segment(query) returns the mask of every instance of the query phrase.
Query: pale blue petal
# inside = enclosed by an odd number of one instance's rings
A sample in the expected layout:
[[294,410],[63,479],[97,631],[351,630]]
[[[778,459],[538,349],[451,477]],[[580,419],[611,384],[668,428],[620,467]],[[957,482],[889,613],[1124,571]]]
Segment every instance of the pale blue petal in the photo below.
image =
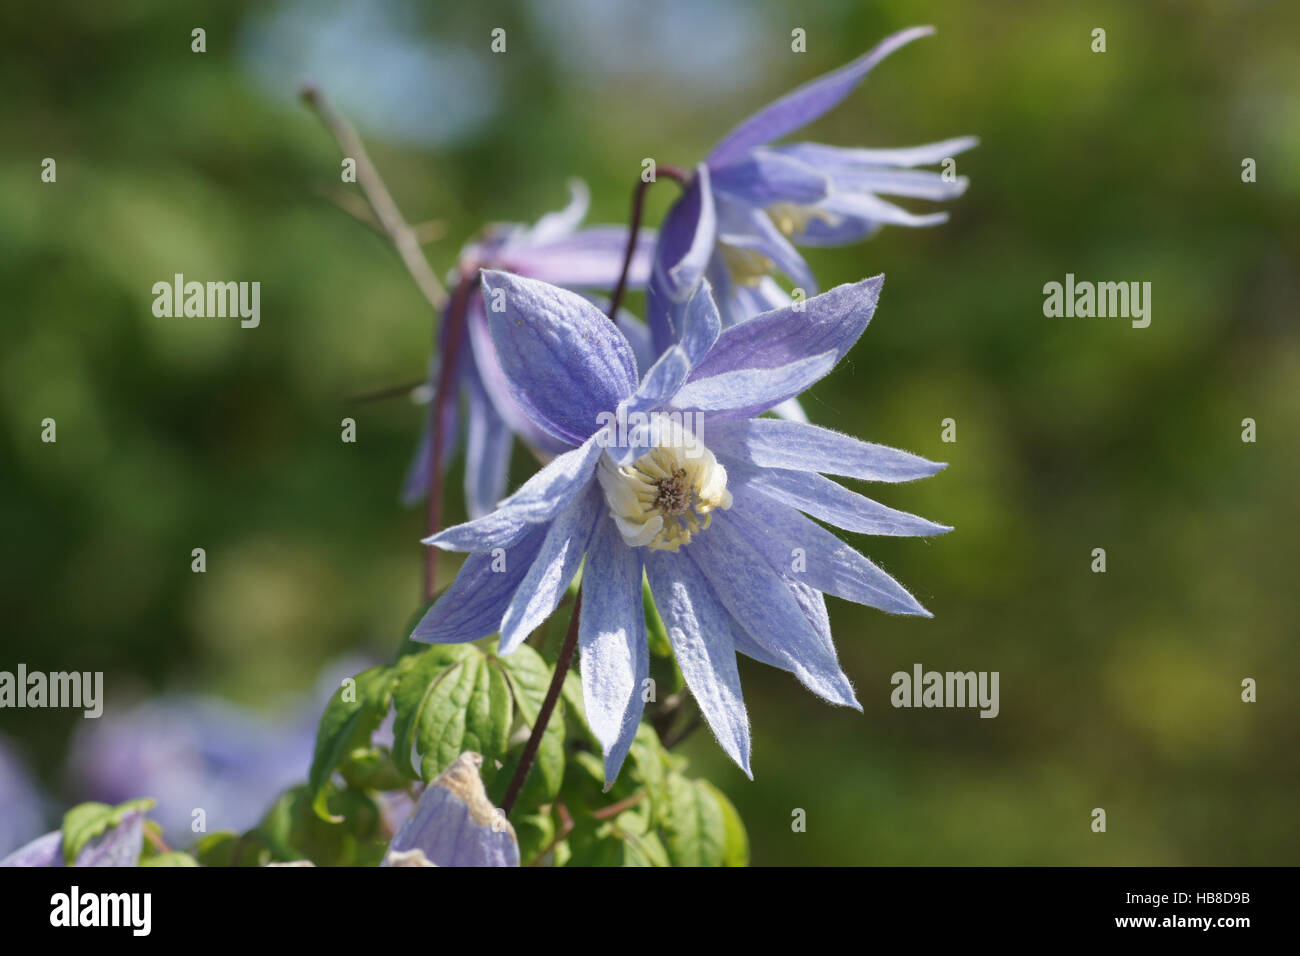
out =
[[580,670],[588,725],[603,748],[606,784],[612,784],[628,754],[644,709],[643,685],[648,675],[648,646],[642,604],[642,563],[639,549],[626,547],[611,517],[602,514],[591,539],[582,586],[582,606],[580,624]]
[[682,309],[690,299],[703,276],[713,253],[717,231],[716,213],[708,169],[701,163],[685,192],[670,209],[660,230],[647,295],[647,320],[656,354],[661,354],[678,340]]
[[719,197],[717,204],[718,214],[718,243],[756,252],[771,261],[775,269],[789,277],[795,285],[803,290],[804,298],[814,295],[819,288],[816,278],[806,261],[787,237],[776,227],[768,213],[762,209]]
[[674,408],[716,413],[721,417],[738,417],[758,414],[799,394],[826,376],[834,367],[840,356],[833,350],[792,362],[787,365],[769,368],[744,368],[726,372],[688,383],[673,397]]
[[467,556],[452,584],[425,614],[411,635],[412,640],[429,643],[460,643],[476,640],[497,632],[502,618],[537,556],[547,535],[550,524],[529,524],[526,531],[514,543]]
[[840,598],[895,614],[931,616],[901,584],[835,535],[789,506],[742,486],[734,486],[732,510],[736,518],[762,530],[762,534],[753,537],[752,542],[774,568],[818,590]]
[[480,552],[511,545],[534,524],[551,520],[567,507],[593,477],[593,470],[602,450],[597,436],[593,436],[580,447],[560,455],[536,473],[494,511],[484,516],[444,530],[423,540],[424,544],[451,551]]
[[539,427],[560,439],[577,446],[597,430],[599,413],[613,410],[620,401],[633,393],[637,385],[634,353],[618,328],[582,296],[542,282],[497,271],[483,270],[482,283],[489,328],[512,398]]
[[124,814],[118,824],[86,843],[79,853],[75,862],[76,867],[137,867],[143,848],[145,815],[143,810],[134,810]]
[[807,472],[770,468],[754,468],[734,459],[718,456],[727,469],[729,479],[754,490],[848,531],[886,536],[925,536],[944,533],[953,529],[917,516],[888,507],[850,490],[819,474]]
[[603,500],[600,490],[594,483],[552,522],[536,558],[501,618],[499,654],[512,653],[555,610],[582,562],[597,517],[602,514]]
[[[703,572],[723,607],[765,651],[779,659],[785,669],[791,670],[808,689],[834,704],[858,707],[852,687],[838,663],[833,647],[828,645],[789,590],[787,583],[751,545],[748,534],[742,534],[736,523],[744,518],[727,513],[716,513],[710,528],[696,536],[687,547],[691,557]],[[751,533],[762,534],[764,529],[753,526]]]
[[876,64],[903,45],[934,32],[933,27],[918,27],[902,31],[887,38],[863,56],[836,70],[812,81],[768,105],[741,123],[719,143],[709,155],[708,162],[711,169],[718,169],[743,157],[749,150],[785,136],[816,119],[837,105]]
[[767,418],[758,418],[737,422],[724,422],[710,436],[709,447],[717,453],[723,453],[757,466],[819,472],[880,482],[907,482],[931,476],[947,466],[943,463],[934,463],[911,453],[877,444],[864,442],[845,434],[811,424]]
[[62,832],[57,830],[38,837],[27,844],[15,850],[7,856],[0,860],[0,867],[60,867],[65,865],[62,856]]
[[716,344],[690,377],[692,383],[726,372],[747,369],[774,369],[831,351],[840,359],[858,339],[873,315],[883,281],[882,275],[855,283],[841,285],[810,299],[762,314],[726,329],[719,337]]
[[913,147],[875,149],[871,148],[849,148],[817,143],[796,143],[773,147],[775,151],[814,167],[832,170],[878,167],[911,167],[936,164],[978,145],[979,140],[971,135]]
[[[629,233],[625,226],[593,226],[543,245],[522,246],[502,254],[497,262],[509,271],[557,285],[574,288],[612,289],[617,283],[623,267]],[[656,236],[652,229],[641,229],[628,270],[627,288],[639,289],[645,286],[649,278]]]
[[756,149],[737,162],[714,170],[711,182],[716,193],[723,194],[761,208],[780,201],[804,205],[815,203],[828,195],[831,181],[820,171],[793,158],[771,151]]
[[732,634],[732,620],[687,552],[676,554],[649,550],[646,556],[646,571],[656,606],[667,630],[677,663],[705,719],[724,750],[751,779],[749,723],[741,689]]
[[[563,209],[543,215],[532,227],[518,234],[515,238],[515,244],[525,246],[553,242],[568,236],[577,230],[586,216],[590,201],[590,191],[584,180],[575,177],[568,180],[569,201]],[[501,251],[508,252],[510,247],[508,246]]]

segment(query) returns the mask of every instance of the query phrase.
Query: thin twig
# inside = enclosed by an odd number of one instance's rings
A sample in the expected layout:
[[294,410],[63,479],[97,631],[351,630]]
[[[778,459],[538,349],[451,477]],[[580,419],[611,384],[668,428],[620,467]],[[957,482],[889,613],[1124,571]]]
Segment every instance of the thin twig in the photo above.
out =
[[576,650],[580,625],[581,597],[580,592],[575,601],[567,633],[560,651],[550,685],[528,739],[518,765],[502,800],[501,809],[508,817],[535,762],[541,740],[560,696],[564,680]]
[[556,801],[555,808],[560,817],[560,826],[554,837],[537,855],[528,865],[533,866],[540,866],[548,854],[552,852],[560,843],[564,841],[574,828],[573,818],[562,801]]
[[345,157],[355,159],[357,180],[380,226],[392,241],[412,278],[437,315],[447,304],[447,294],[424,255],[419,235],[406,222],[366,151],[355,129],[348,120],[339,113],[321,90],[309,84],[303,87],[300,94],[303,101],[314,110],[333,135]]
[[630,796],[593,812],[592,817],[598,820],[607,820],[615,817],[624,811],[642,802],[649,795],[645,789],[638,791]]

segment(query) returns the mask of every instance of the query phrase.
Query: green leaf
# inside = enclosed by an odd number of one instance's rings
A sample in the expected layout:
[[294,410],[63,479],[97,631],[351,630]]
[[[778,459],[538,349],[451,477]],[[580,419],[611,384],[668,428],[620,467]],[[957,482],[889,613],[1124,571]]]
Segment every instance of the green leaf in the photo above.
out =
[[341,821],[329,813],[326,804],[327,786],[334,771],[356,748],[369,748],[371,735],[386,715],[392,698],[393,688],[400,670],[380,665],[350,678],[354,683],[341,688],[333,694],[320,720],[313,759],[308,778],[308,789],[315,812],[324,820],[335,823]]
[[322,818],[316,810],[315,801],[306,786],[296,787],[282,795],[266,816],[257,831],[276,861],[310,860],[318,866],[343,865],[376,865],[381,860],[387,842],[380,829],[381,813],[370,796],[354,789],[336,790],[328,784],[325,791],[327,812],[337,817],[344,825],[328,822],[332,817]]
[[[519,799],[524,805],[535,807],[550,801],[559,793],[563,781],[565,765],[565,707],[562,694],[539,742],[536,762]],[[535,725],[551,681],[552,671],[537,651],[525,644],[505,657],[497,658],[506,675],[524,723],[531,728]],[[508,779],[519,762],[517,756],[503,767],[502,775]]]
[[393,761],[399,772],[409,779],[417,779],[418,775],[411,762],[410,755],[422,712],[437,689],[439,682],[449,676],[453,668],[476,650],[468,644],[434,645],[404,659],[408,663],[399,677],[393,699],[395,714],[394,728]]
[[120,824],[124,816],[133,811],[146,811],[156,805],[154,800],[146,798],[131,801],[115,806],[92,802],[80,804],[67,811],[62,821],[62,846],[65,863],[70,866],[90,841]]
[[272,853],[257,829],[242,835],[225,831],[208,834],[198,841],[192,849],[201,867],[254,867],[263,865],[271,859]]
[[176,851],[169,851],[142,859],[139,866],[146,867],[198,867],[199,863],[188,853]]
[[716,790],[703,781],[689,779],[673,773],[667,780],[671,809],[671,815],[665,827],[666,847],[672,864],[678,866],[719,866],[724,864],[727,843],[727,825],[726,814],[715,796]]
[[435,682],[417,717],[416,748],[421,754],[421,777],[430,782],[466,751],[476,751],[484,757],[483,772],[484,780],[490,780],[495,771],[497,759],[505,753],[513,720],[513,706],[509,686],[504,674],[478,649],[473,647],[460,663],[449,668],[444,676]]
[[749,843],[746,829],[735,807],[725,795],[708,781],[698,780],[696,785],[709,791],[720,807],[723,813],[725,830],[722,858],[722,865],[729,867],[745,867],[749,865]]

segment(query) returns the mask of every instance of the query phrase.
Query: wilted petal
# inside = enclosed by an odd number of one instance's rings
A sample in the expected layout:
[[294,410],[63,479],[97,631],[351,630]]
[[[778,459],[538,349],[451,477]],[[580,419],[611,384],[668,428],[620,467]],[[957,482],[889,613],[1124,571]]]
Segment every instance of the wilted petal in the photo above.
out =
[[583,297],[536,280],[486,270],[482,273],[484,298],[492,338],[513,399],[538,426],[560,439],[577,446],[596,431],[599,413],[612,410],[636,389],[636,364],[630,347],[619,329]]
[[134,867],[138,864],[143,848],[145,815],[143,810],[132,810],[123,815],[120,823],[87,842],[78,854],[75,865],[79,867]]
[[[503,812],[491,805],[479,776],[483,757],[476,753],[468,752],[463,754],[425,789],[415,809],[393,839],[383,866],[403,865],[404,855],[419,850],[430,864],[443,867],[516,866],[520,864],[519,845],[514,831]],[[411,857],[406,856],[406,865],[410,865]]]
[[811,122],[837,105],[876,64],[903,45],[934,32],[933,27],[918,27],[902,31],[887,38],[863,56],[836,70],[812,81],[770,104],[741,123],[716,146],[707,159],[711,169],[717,169],[738,160],[748,151],[782,137]]
[[642,603],[642,565],[639,550],[626,547],[611,517],[601,515],[592,538],[587,559],[590,572],[583,577],[580,628],[580,668],[587,721],[604,752],[606,785],[614,782],[633,742],[644,708],[642,686],[648,675],[648,647]]
[[749,765],[750,749],[749,726],[736,663],[731,618],[717,599],[707,581],[685,550],[677,555],[651,550],[646,556],[646,571],[657,608],[667,629],[677,663],[701,711],[725,752],[752,778]]

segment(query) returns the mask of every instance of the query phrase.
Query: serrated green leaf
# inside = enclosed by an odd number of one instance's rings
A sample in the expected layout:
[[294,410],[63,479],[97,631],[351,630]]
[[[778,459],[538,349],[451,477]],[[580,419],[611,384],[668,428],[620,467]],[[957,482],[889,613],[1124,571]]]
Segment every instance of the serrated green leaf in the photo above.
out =
[[671,774],[667,781],[671,810],[670,816],[665,826],[666,847],[671,863],[677,866],[719,866],[724,863],[727,841],[727,821],[722,807],[714,795],[715,791],[703,781],[690,780],[677,774]]
[[427,781],[432,781],[465,751],[476,751],[484,757],[484,779],[489,780],[495,771],[495,761],[505,753],[513,720],[513,704],[510,689],[504,673],[477,648],[470,648],[470,652],[434,684],[419,713],[415,740],[417,749],[421,754],[421,775]]
[[313,808],[321,819],[335,823],[340,821],[331,815],[326,807],[327,785],[335,769],[357,748],[369,746],[371,734],[387,714],[398,672],[394,668],[382,666],[365,671],[351,679],[356,683],[350,688],[341,688],[333,694],[320,720],[313,759],[308,778],[308,790]]
[[125,815],[135,810],[146,811],[155,805],[155,800],[142,798],[114,806],[92,802],[84,803],[73,807],[65,813],[62,824],[62,849],[65,862],[69,866],[73,864],[80,853],[90,841],[120,824]]
[[440,682],[451,675],[452,669],[477,650],[469,645],[432,645],[418,654],[404,659],[409,662],[399,676],[393,699],[395,714],[394,728],[393,761],[399,772],[409,779],[417,779],[418,775],[411,762],[410,754],[423,709],[427,706],[428,698],[435,693]]

